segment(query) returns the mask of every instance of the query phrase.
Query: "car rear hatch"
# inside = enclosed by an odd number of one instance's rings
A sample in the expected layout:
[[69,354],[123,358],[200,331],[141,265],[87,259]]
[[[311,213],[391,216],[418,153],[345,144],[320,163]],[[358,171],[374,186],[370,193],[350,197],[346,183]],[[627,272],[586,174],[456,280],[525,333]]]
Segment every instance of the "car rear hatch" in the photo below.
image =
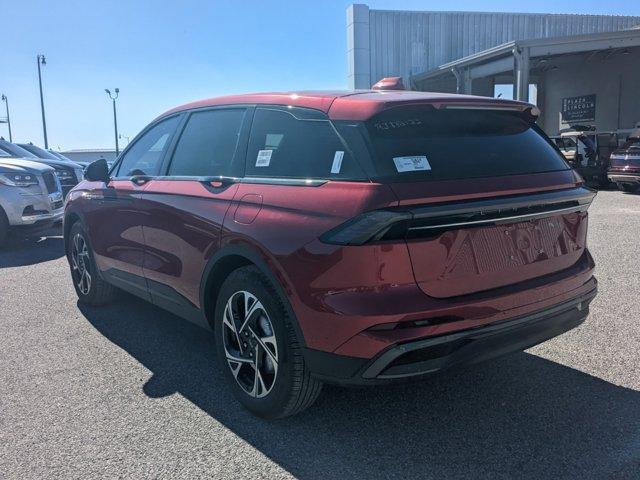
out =
[[[537,193],[530,193],[414,206],[408,211],[412,214],[405,235],[416,280],[424,292],[435,297],[448,297],[472,293],[517,283],[568,268],[579,260],[586,246],[586,211],[594,195],[590,189],[580,187]],[[396,184],[394,191],[403,192]]]
[[367,213],[325,236],[345,242],[394,241],[404,239],[407,244],[416,281],[425,294],[441,298],[458,296],[507,286],[568,268],[580,259],[586,248],[587,209],[596,193],[581,185],[580,177],[569,168],[558,150],[536,125],[530,111],[497,104],[484,107],[459,105],[454,108],[415,106],[388,109],[365,123],[365,136],[372,154],[373,179],[388,184],[398,198],[398,208]]
[[631,171],[640,171],[640,139],[633,138],[629,140],[623,148],[613,152],[610,157],[610,166],[611,170],[620,171],[628,170]]

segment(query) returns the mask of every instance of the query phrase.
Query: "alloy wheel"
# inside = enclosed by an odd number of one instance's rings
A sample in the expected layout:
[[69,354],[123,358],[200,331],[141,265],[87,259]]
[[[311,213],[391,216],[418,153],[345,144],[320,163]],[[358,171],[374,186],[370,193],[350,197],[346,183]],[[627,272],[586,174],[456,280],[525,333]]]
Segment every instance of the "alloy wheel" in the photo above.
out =
[[264,397],[272,390],[275,383],[278,371],[278,353],[275,333],[270,319],[263,304],[252,294],[246,291],[240,291],[233,293],[226,304],[223,315],[223,344],[227,363],[238,385],[250,396],[256,398]]
[[90,291],[92,279],[88,268],[89,262],[89,255],[87,243],[83,236],[78,232],[73,238],[71,256],[71,264],[73,279],[79,290],[83,295],[87,295]]

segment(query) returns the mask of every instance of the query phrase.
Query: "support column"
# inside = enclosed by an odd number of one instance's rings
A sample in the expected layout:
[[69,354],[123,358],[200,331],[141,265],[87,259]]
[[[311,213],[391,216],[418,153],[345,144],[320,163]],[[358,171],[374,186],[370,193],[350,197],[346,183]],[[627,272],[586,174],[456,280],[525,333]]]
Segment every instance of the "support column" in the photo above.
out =
[[529,101],[529,83],[530,61],[530,53],[528,47],[520,47],[516,46],[513,51],[514,59],[514,91],[513,95],[514,99],[527,102]]
[[451,70],[456,79],[456,93],[463,94],[472,94],[472,81],[469,68],[465,68],[459,69],[454,66]]
[[370,15],[368,6],[363,4],[352,4],[347,9],[347,49],[348,71],[348,85],[350,89],[366,89],[370,88],[372,84],[370,76],[370,48],[369,23]]

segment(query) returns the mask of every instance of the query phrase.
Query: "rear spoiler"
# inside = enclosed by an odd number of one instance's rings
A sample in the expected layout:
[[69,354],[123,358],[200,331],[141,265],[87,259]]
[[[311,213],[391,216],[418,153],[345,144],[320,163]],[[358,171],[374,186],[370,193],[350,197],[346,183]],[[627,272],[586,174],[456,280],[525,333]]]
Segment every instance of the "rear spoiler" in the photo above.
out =
[[433,104],[435,109],[460,110],[510,111],[511,111],[524,113],[531,117],[534,122],[540,116],[540,112],[539,108],[532,104],[517,102],[519,103],[510,103],[488,102],[484,103],[478,102],[471,102],[467,103],[463,102],[446,102],[448,103]]

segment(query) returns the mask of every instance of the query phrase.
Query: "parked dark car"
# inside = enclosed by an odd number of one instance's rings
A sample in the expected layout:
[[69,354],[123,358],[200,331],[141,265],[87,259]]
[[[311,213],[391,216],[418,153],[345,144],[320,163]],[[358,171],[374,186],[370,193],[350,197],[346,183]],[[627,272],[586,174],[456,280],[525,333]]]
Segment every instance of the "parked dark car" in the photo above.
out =
[[59,178],[64,196],[83,178],[82,174],[83,170],[81,166],[73,162],[61,160],[56,157],[45,150],[31,144],[15,144],[0,138],[0,149],[10,155],[39,162],[52,167]]
[[[46,151],[48,152],[57,158],[64,161],[68,161],[72,162],[73,161],[61,153],[51,149],[50,149]],[[87,165],[82,165],[82,163],[80,162],[73,162],[76,163],[84,167]]]
[[583,178],[588,185],[595,187],[607,187],[610,183],[607,176],[611,153],[619,147],[620,135],[616,132],[597,132],[593,130],[570,130],[552,138],[569,163]]
[[536,124],[537,108],[521,102],[445,94],[359,91],[343,93],[255,94],[205,100],[175,108],[153,121],[125,150],[109,173],[104,161],[93,162],[85,172],[87,179],[71,191],[65,212],[64,236],[71,274],[80,302],[98,305],[113,299],[119,287],[214,331],[220,364],[238,400],[253,413],[270,418],[295,414],[315,401],[323,382],[366,385],[414,377],[528,348],[583,323],[597,289],[593,259],[586,248],[587,210],[596,192],[587,188]]
[[640,128],[632,131],[623,147],[613,152],[611,156],[610,166],[608,172],[608,177],[611,181],[616,183],[617,187],[621,190],[629,192],[634,192],[640,190]]

